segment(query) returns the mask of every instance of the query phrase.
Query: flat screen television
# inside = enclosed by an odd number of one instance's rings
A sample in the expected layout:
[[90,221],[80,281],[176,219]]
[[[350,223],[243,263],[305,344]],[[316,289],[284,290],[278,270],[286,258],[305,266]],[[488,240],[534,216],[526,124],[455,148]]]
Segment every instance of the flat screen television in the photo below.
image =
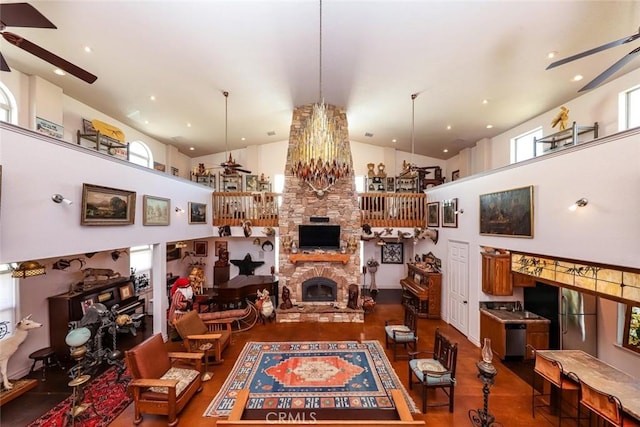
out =
[[298,230],[298,241],[300,250],[313,249],[340,249],[340,225],[299,225]]

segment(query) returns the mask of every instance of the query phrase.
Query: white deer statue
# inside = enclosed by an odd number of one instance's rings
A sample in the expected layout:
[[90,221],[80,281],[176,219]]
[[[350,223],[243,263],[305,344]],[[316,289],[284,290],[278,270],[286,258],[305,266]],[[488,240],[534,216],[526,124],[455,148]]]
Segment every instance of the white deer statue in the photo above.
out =
[[2,378],[2,384],[6,390],[11,390],[14,386],[8,381],[7,370],[8,362],[10,358],[17,350],[21,344],[27,337],[29,330],[41,327],[41,324],[31,320],[31,314],[19,321],[17,324],[13,334],[0,340],[0,374]]

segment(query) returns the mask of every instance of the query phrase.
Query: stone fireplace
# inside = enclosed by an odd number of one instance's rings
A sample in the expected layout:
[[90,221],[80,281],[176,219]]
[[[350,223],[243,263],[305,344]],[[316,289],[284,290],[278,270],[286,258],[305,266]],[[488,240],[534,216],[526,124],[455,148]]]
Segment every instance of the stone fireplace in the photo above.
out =
[[[285,285],[290,291],[294,309],[277,311],[277,322],[307,321],[348,322],[363,322],[363,314],[361,310],[353,310],[345,308],[348,301],[348,288],[350,284],[358,284],[360,280],[360,262],[358,250],[342,256],[349,259],[339,261],[331,257],[331,252],[316,251],[311,258],[302,260],[292,259],[291,254],[281,247],[279,258],[279,274],[281,291]],[[293,175],[291,161],[293,147],[302,139],[303,127],[311,115],[314,104],[294,108],[290,132],[289,143],[285,172],[285,182],[282,205],[279,210],[279,233],[281,241],[288,238],[298,242],[298,226],[302,224],[310,224],[312,217],[328,217],[328,224],[340,226],[340,238],[345,246],[350,238],[360,239],[360,211],[353,178],[340,179],[320,196],[305,182]],[[348,142],[348,134],[346,112],[335,106],[327,105],[327,112],[334,120],[342,138]],[[331,299],[327,296],[331,287]],[[311,289],[312,299],[308,298]],[[311,313],[308,317],[304,313]]]

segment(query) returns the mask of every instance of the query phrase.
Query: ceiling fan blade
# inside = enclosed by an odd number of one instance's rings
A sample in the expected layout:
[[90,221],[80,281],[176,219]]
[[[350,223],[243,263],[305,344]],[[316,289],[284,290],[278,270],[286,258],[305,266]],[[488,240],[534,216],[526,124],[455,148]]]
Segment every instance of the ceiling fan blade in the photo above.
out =
[[2,35],[8,42],[42,59],[88,83],[93,83],[98,77],[86,71],[45,49],[11,32],[3,32]]
[[600,85],[612,75],[620,69],[629,62],[634,59],[634,57],[640,53],[640,47],[638,47],[619,60],[589,83],[578,91],[580,92],[592,89]]
[[3,71],[9,72],[11,71],[9,67],[1,53],[0,54],[0,70]]
[[251,174],[251,171],[249,170],[238,168],[231,168],[234,169],[236,171],[242,172],[244,173]]
[[11,3],[9,4],[0,4],[0,21],[4,26],[19,27],[48,28],[56,29],[57,27],[43,15],[34,7],[27,3]]
[[631,42],[639,38],[640,38],[640,30],[638,33],[631,36],[620,39],[586,51],[557,61],[550,64],[546,69],[548,70],[567,63],[599,52],[616,46]]

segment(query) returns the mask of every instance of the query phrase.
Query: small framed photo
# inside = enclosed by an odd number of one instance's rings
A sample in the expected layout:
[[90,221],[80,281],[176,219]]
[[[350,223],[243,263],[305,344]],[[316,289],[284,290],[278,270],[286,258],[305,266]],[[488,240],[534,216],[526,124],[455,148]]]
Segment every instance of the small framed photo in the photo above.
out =
[[386,191],[389,192],[395,192],[395,177],[387,177],[386,180]]
[[415,273],[414,276],[413,281],[417,284],[422,284],[422,280],[423,276],[421,274]]
[[442,202],[442,227],[457,228],[458,225],[457,220],[457,210],[458,198],[453,198]]
[[143,195],[143,225],[148,226],[168,226],[170,223],[170,199],[163,198],[147,195]]
[[439,227],[439,222],[440,202],[431,202],[427,204],[427,227]]
[[92,121],[83,118],[82,120],[82,124],[83,134],[88,135],[95,135],[98,133],[93,125]]
[[224,251],[228,251],[228,243],[227,241],[223,241],[217,240],[214,242],[215,254],[215,255],[219,257],[220,251],[222,248]]
[[403,250],[404,246],[403,243],[391,242],[387,242],[386,245],[381,247],[381,262],[384,264],[402,264],[404,260],[404,255]]
[[245,191],[248,192],[254,192],[258,191],[258,175],[251,175],[247,174],[244,178],[245,178]]
[[83,187],[81,213],[81,225],[129,225],[134,224],[135,214],[136,192],[83,183]]
[[460,177],[460,171],[458,170],[456,170],[452,172],[452,176],[451,180],[454,181],[458,180]]
[[91,307],[94,303],[94,302],[93,298],[87,298],[81,302],[81,307],[83,315],[87,313],[86,312],[90,306]]
[[120,287],[119,289],[120,297],[121,301],[130,298],[134,296],[134,291],[133,284],[131,283],[127,283],[129,284]]
[[193,202],[189,202],[189,224],[206,224],[207,220],[206,218],[207,206],[206,204]]
[[194,241],[193,245],[194,251],[194,256],[201,257],[207,257],[208,253],[208,241],[198,240]]

